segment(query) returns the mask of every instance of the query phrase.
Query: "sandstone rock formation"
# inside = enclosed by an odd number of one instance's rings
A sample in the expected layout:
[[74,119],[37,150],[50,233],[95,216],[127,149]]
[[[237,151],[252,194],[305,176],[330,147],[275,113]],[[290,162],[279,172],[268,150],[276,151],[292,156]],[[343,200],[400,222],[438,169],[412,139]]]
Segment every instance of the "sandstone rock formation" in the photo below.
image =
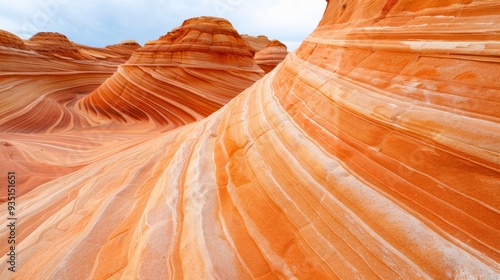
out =
[[107,46],[104,48],[91,47],[83,45],[77,44],[81,52],[91,56],[98,60],[109,61],[121,63],[124,63],[130,58],[134,51],[142,46],[134,40],[126,40],[116,44]]
[[88,46],[71,42],[65,35],[55,32],[39,32],[25,42],[27,48],[43,55],[63,59],[90,60],[98,60],[103,62],[122,63],[127,61],[135,50],[141,47],[136,41],[130,40],[126,40],[117,44],[107,46],[103,48]]
[[63,73],[69,71],[88,71],[114,72],[119,64],[125,62],[139,45],[133,41],[126,41],[119,44],[108,46],[105,48],[95,48],[88,46],[73,43],[64,35],[58,33],[48,32],[41,32],[35,35],[29,40],[24,41],[16,35],[0,29],[0,74],[5,75],[12,72],[19,73],[25,72],[34,73],[43,77],[44,72],[56,73],[60,71]]
[[264,73],[256,64],[245,42],[238,33],[227,20],[209,17],[201,17],[187,20],[179,27],[158,39],[146,43],[144,47],[134,52],[128,62],[120,66],[116,73],[95,91],[78,103],[78,107],[96,122],[105,119],[128,123],[137,121],[158,124],[171,129],[206,117],[224,105],[235,96],[262,77]]
[[18,36],[7,31],[3,30],[0,29],[0,47],[12,48],[17,49],[23,49],[23,50],[27,49],[22,39],[18,37]]
[[93,57],[80,52],[79,48],[64,35],[56,32],[39,32],[31,37],[30,39],[25,42],[29,49],[33,50],[43,55],[52,57],[63,58],[76,59],[93,60]]
[[[118,64],[108,62],[104,63],[83,59],[74,48],[65,46],[68,42],[64,39],[62,46],[46,44],[55,52],[46,51],[42,54],[28,48],[20,38],[8,32],[0,32],[0,170],[15,170],[24,175],[19,178],[20,188],[16,191],[19,196],[47,182],[83,167],[86,162],[76,162],[64,160],[65,156],[81,150],[86,152],[97,144],[92,139],[90,147],[77,142],[85,133],[81,128],[92,126],[85,117],[77,113],[73,107],[75,102],[94,90],[116,71]],[[0,201],[6,201],[6,188],[0,188]],[[75,135],[64,136],[66,131],[81,130]],[[107,146],[106,142],[98,145]],[[70,50],[69,54],[63,49]]]
[[267,73],[271,72],[276,66],[284,60],[288,53],[286,45],[277,40],[272,40],[264,49],[256,53],[254,57],[259,67]]
[[[496,0],[440,1],[383,0],[329,1],[324,17],[315,31],[274,70],[207,118],[174,130],[150,134],[112,120],[104,124],[95,122],[93,127],[101,131],[78,140],[81,130],[69,131],[64,135],[85,148],[71,154],[85,167],[43,185],[20,197],[20,218],[16,249],[20,259],[15,275],[6,270],[6,243],[0,245],[0,278],[28,279],[435,279],[474,278],[493,279],[500,273],[500,195],[499,190],[500,166],[499,56],[500,4]],[[179,55],[155,56],[162,45],[152,42],[132,60],[179,62]],[[50,160],[54,161],[78,148],[61,139],[50,141]],[[106,119],[128,105],[123,102],[120,106],[102,107],[96,117]],[[151,114],[152,104],[141,102],[135,111]],[[0,226],[0,240],[6,240],[8,228]],[[197,58],[188,52],[182,62],[191,62]],[[34,149],[26,149],[30,155],[42,157]],[[136,139],[136,143],[127,142],[127,133]],[[174,50],[188,48],[188,44],[179,44]],[[0,219],[6,220],[7,214],[0,211]],[[191,36],[193,43],[203,36]],[[108,97],[108,103],[121,96]]]
[[264,49],[271,41],[267,36],[261,35],[257,36],[257,37],[246,34],[244,34],[240,36],[246,41],[249,46],[252,53],[253,54],[254,54]]

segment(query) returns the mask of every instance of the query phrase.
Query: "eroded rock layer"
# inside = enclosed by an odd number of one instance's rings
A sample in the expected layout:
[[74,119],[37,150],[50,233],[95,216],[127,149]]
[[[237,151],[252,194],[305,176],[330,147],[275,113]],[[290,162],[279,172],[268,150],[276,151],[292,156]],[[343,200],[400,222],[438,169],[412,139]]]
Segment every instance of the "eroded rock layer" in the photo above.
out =
[[29,40],[25,41],[25,43],[31,51],[33,50],[43,55],[51,57],[62,58],[76,59],[89,60],[94,60],[95,58],[80,51],[77,45],[70,41],[65,35],[55,32],[39,32],[31,37]]
[[228,21],[221,18],[201,17],[187,20],[181,26],[156,40],[148,42],[144,47],[134,52],[129,61],[120,67],[116,73],[101,86],[78,104],[80,110],[89,115],[96,121],[104,119],[128,123],[137,121],[154,123],[171,128],[177,127],[204,118],[224,105],[235,96],[263,76],[263,72],[256,64],[245,42]]
[[257,63],[261,69],[268,73],[273,70],[276,66],[284,60],[288,53],[286,45],[285,45],[277,40],[272,40],[264,49],[256,53],[254,57]]
[[16,35],[6,31],[0,29],[0,45],[1,47],[5,47],[17,49],[26,49],[26,47],[22,39],[20,38]]
[[[319,27],[274,70],[209,117],[175,130],[170,130],[126,148],[117,143],[114,151],[55,181],[51,181],[21,197],[17,252],[22,258],[14,277],[21,279],[132,279],[358,279],[444,279],[495,278],[500,272],[499,156],[500,130],[499,120],[500,24],[498,1],[444,1],[330,1]],[[0,272],[3,278],[11,276],[6,268],[6,245],[1,245]],[[0,231],[0,239],[6,240],[8,233],[5,226]],[[0,213],[0,219],[6,220],[6,213]]]
[[271,41],[267,36],[261,35],[255,37],[255,36],[248,35],[243,33],[242,38],[245,40],[249,46],[252,53],[254,54],[264,49]]
[[[116,71],[118,64],[84,59],[80,56],[73,56],[69,55],[74,49],[78,53],[78,48],[68,47],[67,44],[74,46],[64,35],[55,38],[64,38],[59,46],[54,39],[49,43],[45,41],[42,45],[50,46],[50,51],[44,52],[36,49],[31,49],[34,45],[23,46],[21,41],[14,44],[6,44],[0,47],[0,93],[2,97],[0,105],[0,132],[29,133],[44,133],[62,130],[73,130],[89,123],[85,117],[75,112],[72,107],[76,101],[96,88],[111,75]],[[0,40],[4,42],[13,37],[0,34]],[[37,43],[41,38],[35,35],[34,37]],[[42,38],[46,38],[45,34]]]
[[83,45],[77,44],[81,52],[91,56],[98,60],[105,61],[109,61],[121,63],[124,63],[130,58],[134,51],[141,47],[136,41],[132,40],[126,40],[116,44],[107,46],[104,48],[91,47]]
[[[3,32],[0,36],[0,103],[0,170],[14,170],[23,175],[18,178],[19,187],[15,195],[20,196],[45,183],[77,170],[92,161],[88,156],[93,152],[104,151],[113,146],[119,136],[108,140],[101,136],[101,130],[91,128],[93,124],[73,108],[76,101],[94,90],[116,71],[118,64],[92,60],[74,59],[67,56],[61,57],[41,54],[26,47],[21,39],[11,33]],[[0,201],[6,201],[7,188],[0,188]],[[88,133],[90,140],[82,140]],[[63,49],[54,44],[53,49]],[[85,157],[75,157],[75,153]],[[5,179],[5,172],[1,177]]]

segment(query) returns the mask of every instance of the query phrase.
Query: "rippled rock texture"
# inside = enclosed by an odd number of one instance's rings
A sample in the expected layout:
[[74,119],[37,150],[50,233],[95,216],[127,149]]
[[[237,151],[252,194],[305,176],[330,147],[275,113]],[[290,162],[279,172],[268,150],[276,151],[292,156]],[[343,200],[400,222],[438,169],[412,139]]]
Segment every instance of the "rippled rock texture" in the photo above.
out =
[[97,122],[103,119],[127,123],[140,121],[157,124],[169,128],[174,128],[206,117],[221,107],[238,94],[263,76],[263,71],[257,66],[248,46],[238,33],[227,20],[213,17],[200,17],[187,20],[179,27],[156,40],[148,42],[145,46],[134,53],[127,63],[121,65],[116,73],[101,86],[78,104],[79,108],[86,114],[90,115]]
[[24,44],[23,40],[16,35],[6,31],[0,29],[0,47],[10,48],[17,49],[21,49],[25,50],[26,48],[25,44]]
[[261,35],[255,37],[255,36],[248,35],[243,33],[242,38],[245,40],[249,46],[252,53],[254,54],[264,49],[271,41],[267,36]]
[[[319,27],[274,70],[207,118],[174,130],[148,135],[127,131],[138,140],[134,144],[124,136],[111,139],[113,133],[126,134],[126,126],[114,127],[118,122],[95,125],[96,133],[66,143],[81,143],[72,147],[64,146],[66,154],[83,145],[69,162],[85,163],[84,167],[41,186],[21,197],[18,242],[19,267],[15,275],[6,270],[5,244],[1,248],[0,270],[3,278],[14,276],[21,279],[295,279],[452,279],[459,277],[495,278],[500,273],[499,158],[499,36],[499,1],[382,1],[330,1]],[[162,45],[151,43],[133,59],[172,61],[180,56],[154,56]],[[52,141],[51,151],[55,156],[57,149],[65,144]],[[148,112],[147,103],[136,103],[140,112]],[[112,107],[102,107],[96,117],[108,118],[103,114]],[[6,240],[7,228],[1,227],[0,240]],[[185,61],[194,61],[189,51]]]
[[109,61],[121,63],[124,63],[130,58],[134,51],[142,46],[133,40],[126,40],[118,44],[110,45],[103,48],[91,47],[83,45],[79,45],[80,51],[95,58],[95,59],[105,61]]
[[267,73],[271,71],[280,63],[284,60],[288,53],[286,45],[285,45],[277,40],[272,40],[264,49],[256,53],[254,57],[259,67]]
[[39,32],[31,37],[28,41],[25,42],[29,49],[37,52],[43,55],[51,57],[62,58],[85,60],[93,60],[93,57],[82,52],[80,50],[77,45],[69,40],[65,35],[55,32]]
[[[45,48],[52,51],[37,52],[41,49],[30,49],[34,44],[25,44],[18,36],[7,32],[0,32],[0,170],[15,170],[24,175],[19,178],[20,187],[17,192],[19,196],[49,181],[78,169],[89,161],[77,162],[65,160],[74,158],[73,153],[80,151],[90,153],[92,147],[106,145],[96,140],[86,141],[87,145],[78,142],[87,132],[81,130],[92,126],[85,116],[78,113],[73,107],[77,101],[94,90],[115,72],[119,64],[105,61],[97,61],[93,58],[85,59],[81,56],[71,54],[79,54],[78,49],[62,35],[55,37],[61,39],[61,46],[57,44],[57,40],[46,39],[40,46],[46,44]],[[6,201],[6,188],[0,188],[0,201]],[[97,137],[93,133],[91,139]]]

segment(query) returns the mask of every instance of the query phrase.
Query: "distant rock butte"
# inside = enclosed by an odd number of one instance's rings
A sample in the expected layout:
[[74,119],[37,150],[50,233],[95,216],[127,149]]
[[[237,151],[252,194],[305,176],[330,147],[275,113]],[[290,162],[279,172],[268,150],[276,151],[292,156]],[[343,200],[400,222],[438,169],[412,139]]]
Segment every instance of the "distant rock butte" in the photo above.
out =
[[[73,152],[86,148],[83,144],[55,134],[80,129],[79,136],[69,136],[69,138],[82,139],[82,127],[92,127],[85,117],[77,113],[73,107],[75,102],[94,90],[116,71],[118,64],[107,61],[98,61],[79,52],[77,47],[63,35],[51,33],[35,36],[25,45],[23,40],[15,35],[5,31],[0,31],[0,97],[0,154],[0,170],[14,170],[25,173],[17,179],[20,186],[15,193],[20,196],[47,182],[82,168],[86,162],[70,162],[66,159],[72,158],[71,154],[59,153],[70,147]],[[6,189],[0,189],[0,201],[6,201]],[[72,142],[75,144],[61,144],[67,142]]]
[[134,40],[126,40],[117,44],[109,45],[104,48],[93,47],[77,44],[81,52],[91,56],[98,60],[116,62],[120,63],[124,63],[128,60],[135,50],[136,50],[142,46]]
[[[51,71],[68,67],[76,71],[81,70],[88,70],[88,66],[92,64],[97,60],[104,62],[110,62],[105,65],[112,66],[116,66],[127,61],[135,50],[141,46],[133,40],[127,40],[117,44],[108,46],[105,48],[99,48],[73,43],[65,35],[54,32],[41,32],[36,34],[28,40],[23,40],[16,35],[4,30],[0,30],[0,47],[8,48],[12,50],[2,50],[0,56],[0,62],[4,62],[0,70],[3,72],[22,72],[34,70],[34,72]],[[75,67],[78,65],[86,65],[82,67]],[[15,52],[13,49],[21,50]],[[60,64],[67,64],[65,67]]]
[[89,55],[87,55],[81,52],[80,51],[77,45],[70,41],[65,35],[55,32],[39,32],[31,37],[29,40],[25,41],[25,43],[30,50],[33,50],[43,55],[61,58],[79,59],[86,60],[94,60],[95,58]]
[[254,54],[264,49],[271,41],[267,36],[261,35],[257,36],[257,37],[245,34],[241,35],[245,41],[246,41],[250,48],[252,53]]
[[93,47],[75,43],[70,41],[65,35],[55,32],[41,32],[34,35],[28,40],[23,40],[15,35],[5,31],[0,31],[0,46],[2,45],[24,50],[30,50],[45,56],[62,59],[86,60],[91,61],[99,60],[114,63],[123,63],[127,61],[135,50],[141,46],[133,40],[127,40],[118,44],[108,46],[104,48]]
[[6,31],[0,29],[0,46],[11,48],[26,50],[27,49],[25,45],[23,40],[16,35]]
[[[7,115],[24,116],[12,125],[24,126],[34,118],[53,124],[34,134],[38,126],[28,126],[20,133],[0,132],[1,170],[17,168],[20,190],[38,182],[25,180],[32,174],[53,174],[60,171],[52,167],[68,168],[61,175],[19,196],[16,244],[16,273],[8,272],[9,227],[0,226],[0,279],[253,279],[496,279],[500,271],[500,83],[500,2],[496,0],[373,0],[329,1],[319,26],[271,72],[238,95],[237,91],[262,73],[226,22],[216,19],[193,19],[164,38],[147,44],[90,96],[65,99],[74,82],[66,79],[71,73],[62,73],[53,86],[48,78],[18,94],[19,75],[1,74],[0,89],[3,96],[0,121]],[[43,98],[34,98],[33,88],[43,90]],[[8,211],[0,211],[0,220],[7,221]],[[213,113],[218,105],[236,95],[231,101]],[[20,109],[4,113],[14,103]],[[219,52],[208,55],[213,44]],[[6,182],[6,172],[0,175],[0,182]]]
[[271,71],[280,63],[284,60],[288,53],[286,45],[277,40],[272,40],[264,49],[256,53],[254,57],[259,67],[267,73]]
[[136,51],[127,63],[132,64],[170,64],[206,67],[211,65],[224,68],[231,67],[245,68],[252,70],[258,69],[248,46],[238,33],[228,21],[222,18],[204,17],[187,19],[181,26],[174,29],[170,32],[156,40],[147,42],[144,47]]
[[127,62],[119,68],[116,73],[95,91],[78,103],[78,108],[96,122],[112,120],[122,122],[148,122],[174,128],[206,117],[221,107],[238,94],[263,76],[263,72],[255,62],[246,43],[227,20],[213,17],[200,17],[186,20],[182,25],[156,40],[147,42],[145,46],[135,51]]

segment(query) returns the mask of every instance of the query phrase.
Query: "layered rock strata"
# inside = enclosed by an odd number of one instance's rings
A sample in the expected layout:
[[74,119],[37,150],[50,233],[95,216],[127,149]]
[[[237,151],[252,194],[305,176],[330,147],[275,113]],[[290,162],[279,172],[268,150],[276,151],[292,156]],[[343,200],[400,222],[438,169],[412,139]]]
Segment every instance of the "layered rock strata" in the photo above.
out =
[[[94,161],[78,171],[47,183],[22,197],[17,252],[22,258],[15,276],[20,279],[105,279],[109,278],[172,279],[443,279],[495,278],[500,272],[499,156],[500,130],[499,91],[500,55],[498,1],[428,1],[392,0],[354,1],[330,1],[318,28],[274,70],[209,117],[175,130],[168,131]],[[1,245],[0,269],[2,277],[11,276],[6,268],[6,245]],[[0,239],[6,240],[8,233],[5,226],[0,231]],[[6,220],[6,213],[0,213],[0,219]]]
[[255,36],[248,35],[243,33],[242,37],[247,43],[248,44],[253,55],[258,52],[264,49],[271,41],[267,36],[261,35],[255,37]]
[[80,51],[95,58],[96,59],[102,61],[109,61],[121,63],[124,63],[130,58],[134,51],[142,46],[134,40],[126,40],[116,44],[107,46],[104,48],[91,47],[83,45],[77,44],[80,49]]
[[264,49],[256,53],[254,57],[259,67],[267,73],[271,71],[280,63],[284,60],[288,53],[286,45],[277,40],[272,40]]
[[1,47],[26,50],[27,49],[25,45],[23,40],[16,35],[4,30],[0,30],[0,47]]
[[[16,170],[20,175],[18,181],[19,187],[15,195],[20,196],[47,182],[77,170],[97,157],[88,157],[92,151],[101,153],[114,144],[115,140],[105,141],[99,129],[92,129],[92,123],[74,109],[75,102],[94,90],[116,71],[118,64],[84,59],[80,56],[71,57],[76,49],[66,52],[68,41],[62,39],[62,46],[58,46],[56,40],[51,41],[56,45],[47,44],[52,51],[40,53],[31,49],[16,35],[3,31],[0,36],[0,170]],[[7,188],[0,188],[0,201],[6,201]],[[90,135],[90,140],[82,140],[86,135]],[[6,172],[0,177],[6,180]],[[70,135],[68,131],[79,131]]]
[[204,118],[224,105],[235,96],[263,76],[263,72],[256,64],[245,42],[228,21],[221,18],[201,17],[187,20],[179,27],[156,40],[148,42],[144,47],[136,51],[127,62],[119,67],[118,71],[96,90],[78,103],[79,109],[96,121],[104,119],[126,123],[135,122],[147,122],[173,128]]
[[65,35],[55,32],[39,32],[31,37],[29,40],[25,41],[25,43],[31,51],[33,50],[43,55],[51,57],[71,59],[86,60],[94,60],[95,58],[80,51],[77,45],[70,41]]

